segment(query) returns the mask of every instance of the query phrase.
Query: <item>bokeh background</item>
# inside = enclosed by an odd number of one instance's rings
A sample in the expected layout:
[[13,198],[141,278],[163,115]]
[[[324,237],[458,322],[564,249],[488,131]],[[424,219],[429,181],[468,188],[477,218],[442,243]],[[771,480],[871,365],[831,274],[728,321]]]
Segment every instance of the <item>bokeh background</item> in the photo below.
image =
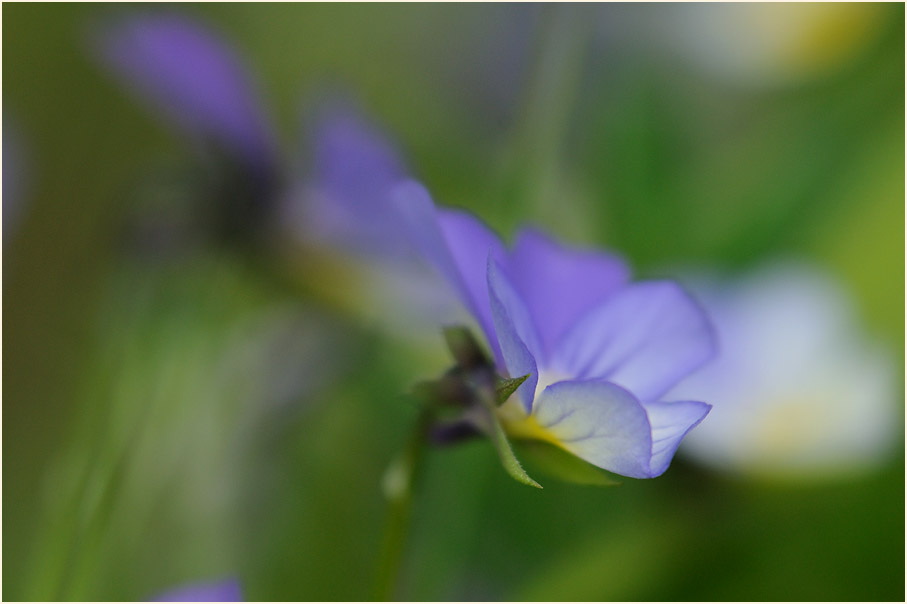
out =
[[383,523],[382,473],[407,437],[416,413],[405,393],[415,381],[437,375],[449,365],[439,332],[402,321],[378,302],[372,281],[324,253],[275,244],[279,228],[252,241],[239,230],[215,234],[200,217],[219,212],[216,169],[182,133],[165,122],[101,65],[92,38],[109,19],[162,10],[189,15],[231,44],[256,82],[288,165],[304,170],[308,111],[327,94],[348,97],[396,144],[412,171],[441,202],[471,209],[505,236],[522,224],[538,224],[568,242],[618,249],[641,277],[708,272],[739,280],[776,259],[794,258],[829,276],[849,298],[861,336],[883,349],[894,369],[889,395],[891,442],[857,472],[789,475],[712,468],[681,451],[664,477],[602,489],[549,482],[538,492],[508,479],[486,441],[431,452],[426,460],[398,597],[414,600],[898,600],[904,597],[903,353],[904,349],[904,5],[403,5],[253,4],[156,6],[3,4],[3,588],[4,599],[143,600],[182,583],[236,576],[249,600],[368,600]]

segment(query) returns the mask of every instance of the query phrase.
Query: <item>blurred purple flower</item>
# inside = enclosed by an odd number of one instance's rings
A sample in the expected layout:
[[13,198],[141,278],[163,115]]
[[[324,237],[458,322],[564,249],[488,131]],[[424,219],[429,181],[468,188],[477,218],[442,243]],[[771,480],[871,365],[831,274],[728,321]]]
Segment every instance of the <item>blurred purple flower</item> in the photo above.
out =
[[172,590],[158,596],[154,601],[169,602],[239,602],[243,601],[240,583],[235,579],[228,579],[220,581],[190,584]]
[[[331,298],[367,314],[378,308],[379,315],[404,328],[412,335],[414,324],[432,324],[452,313],[449,294],[417,258],[387,196],[394,185],[409,175],[398,152],[379,129],[368,123],[349,101],[327,98],[305,123],[307,169],[297,174],[294,160],[278,163],[276,142],[249,76],[231,47],[198,21],[171,14],[146,14],[113,21],[97,37],[101,60],[147,102],[182,129],[209,142],[213,141],[241,159],[252,175],[266,175],[268,188],[253,190],[254,195],[230,202],[237,193],[233,188],[217,193],[218,210],[226,215],[232,235],[251,230],[254,219],[279,228],[278,236],[288,238],[289,247],[274,246],[288,253],[319,258],[323,251],[346,270],[333,272],[339,279],[319,279],[317,285]],[[277,212],[264,221],[261,214]]]
[[207,141],[214,141],[241,163],[257,178],[267,181],[276,173],[277,156],[274,137],[252,79],[231,47],[205,28],[185,17],[167,14],[148,14],[119,20],[103,30],[97,39],[100,58],[109,69],[135,91],[139,98],[161,113],[181,130]]
[[23,209],[23,203],[28,183],[28,163],[23,141],[17,122],[9,118],[4,114],[3,118],[2,133],[2,227],[4,239],[9,238],[16,228]]
[[461,211],[436,209],[427,191],[418,183],[406,182],[395,189],[392,197],[416,244],[451,285],[485,332],[500,367],[513,377],[530,375],[511,398],[498,409],[499,417],[510,436],[548,441],[601,468],[629,477],[650,478],[664,473],[683,437],[706,416],[711,406],[697,401],[661,402],[666,392],[715,355],[715,341],[712,328],[704,312],[676,283],[665,281],[628,283],[629,271],[621,259],[608,254],[565,248],[535,230],[522,230],[510,251],[482,222]]
[[336,98],[324,102],[314,113],[314,119],[309,122],[308,152],[311,163],[310,171],[286,201],[290,219],[301,237],[309,241],[361,254],[379,253],[400,257],[412,251],[406,244],[406,239],[389,201],[389,193],[392,187],[408,176],[408,171],[398,151],[383,132],[371,124],[346,100]]
[[[292,233],[303,238],[306,244],[326,245],[345,251],[370,254],[377,252],[399,256],[404,239],[386,199],[389,189],[408,174],[401,159],[385,136],[359,116],[349,102],[334,100],[323,105],[309,125],[311,172],[302,177],[281,172],[275,138],[253,81],[231,46],[201,24],[186,17],[170,14],[147,14],[116,20],[97,35],[98,53],[104,65],[138,94],[140,98],[185,132],[220,146],[245,166],[251,176],[268,186],[267,195],[256,194],[259,205],[270,206],[278,195],[283,207],[279,208]],[[287,191],[278,192],[273,185],[289,184]]]

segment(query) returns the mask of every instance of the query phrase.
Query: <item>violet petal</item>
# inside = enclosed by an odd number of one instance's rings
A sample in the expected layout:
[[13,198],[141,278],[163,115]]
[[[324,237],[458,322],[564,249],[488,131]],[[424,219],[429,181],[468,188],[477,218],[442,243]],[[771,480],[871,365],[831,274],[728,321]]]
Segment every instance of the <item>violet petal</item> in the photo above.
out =
[[608,298],[605,302],[585,315],[565,336],[555,351],[553,362],[562,372],[581,378],[596,378],[607,379],[631,391],[642,401],[654,401],[685,377],[713,357],[717,348],[713,330],[704,312],[676,283],[664,281],[634,283]]
[[617,256],[595,251],[569,248],[561,245],[535,229],[524,229],[517,236],[508,267],[511,278],[535,318],[542,342],[549,358],[558,341],[575,321],[628,282],[630,272],[623,260]]

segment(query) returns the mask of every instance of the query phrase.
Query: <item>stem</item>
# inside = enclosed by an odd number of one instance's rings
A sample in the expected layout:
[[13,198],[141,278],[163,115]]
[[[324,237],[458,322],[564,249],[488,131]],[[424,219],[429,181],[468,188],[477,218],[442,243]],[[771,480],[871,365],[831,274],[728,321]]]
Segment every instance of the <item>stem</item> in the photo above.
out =
[[421,465],[430,423],[433,417],[433,411],[423,408],[416,423],[415,428],[405,449],[390,465],[382,480],[382,487],[388,500],[388,506],[383,540],[377,566],[377,570],[372,599],[376,601],[393,601],[398,588],[400,569],[405,551],[416,481]]
[[513,178],[517,178],[515,201],[535,212],[537,220],[545,220],[561,216],[550,216],[551,202],[559,192],[561,176],[561,160],[567,131],[581,81],[584,54],[595,14],[584,6],[560,5],[551,7],[547,15],[547,30],[542,40],[513,142],[516,155]]

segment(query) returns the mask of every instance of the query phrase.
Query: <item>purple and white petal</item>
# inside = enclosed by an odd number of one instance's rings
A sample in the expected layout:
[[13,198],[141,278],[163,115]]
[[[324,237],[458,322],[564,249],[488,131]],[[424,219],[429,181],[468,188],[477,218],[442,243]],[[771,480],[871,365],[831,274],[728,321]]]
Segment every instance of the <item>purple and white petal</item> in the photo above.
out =
[[174,589],[158,596],[154,601],[169,602],[243,602],[241,588],[237,579],[228,579],[222,581],[191,584]]
[[627,283],[631,272],[621,258],[607,253],[565,247],[535,229],[524,229],[517,236],[508,267],[511,278],[535,318],[546,354],[545,359],[549,359],[558,341],[579,318]]
[[489,257],[487,263],[487,284],[492,315],[502,358],[510,377],[529,376],[516,392],[527,413],[531,413],[538,376],[537,364],[532,351],[538,349],[538,339],[528,311],[494,259]]
[[693,299],[675,282],[653,281],[629,285],[588,313],[565,335],[555,352],[552,363],[560,372],[582,379],[596,378],[607,379],[631,391],[642,401],[655,401],[677,383],[713,357],[716,351],[715,335],[705,313]]
[[101,60],[147,102],[182,129],[196,136],[214,139],[249,167],[257,176],[264,177],[274,169],[275,153],[272,131],[267,123],[250,77],[231,48],[203,26],[183,17],[165,14],[158,14],[125,19],[102,31],[98,41]]
[[702,421],[711,409],[711,405],[695,401],[680,401],[676,402],[664,402],[644,403],[644,407],[648,415],[651,426],[652,442],[651,477],[659,476],[666,471],[681,441],[687,433]]
[[642,405],[630,392],[612,383],[602,380],[572,380],[555,383],[546,388],[535,401],[533,415],[540,426],[548,431],[570,452],[594,465],[621,475],[637,478],[651,478],[651,463],[652,440],[649,419]]

